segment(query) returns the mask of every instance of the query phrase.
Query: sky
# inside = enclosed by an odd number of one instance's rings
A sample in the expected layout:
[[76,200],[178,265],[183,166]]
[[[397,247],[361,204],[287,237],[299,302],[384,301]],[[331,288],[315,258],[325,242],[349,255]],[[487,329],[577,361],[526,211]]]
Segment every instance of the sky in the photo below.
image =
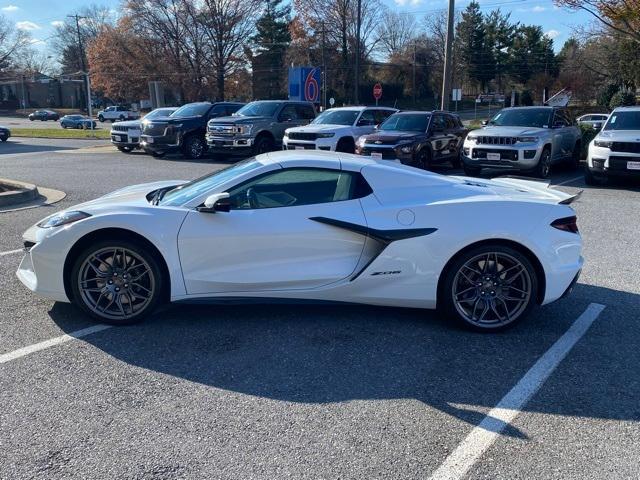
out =
[[[91,3],[84,0],[0,0],[0,12],[10,21],[15,23],[16,27],[30,32],[37,47],[47,52],[50,38],[55,31],[55,25],[65,19],[66,15],[90,3],[105,5],[116,9],[119,4],[118,0],[105,1],[95,0]],[[552,0],[480,0],[481,8],[484,12],[499,8],[504,12],[511,12],[511,20],[530,25],[541,25],[545,33],[553,39],[556,50],[560,49],[565,41],[569,38],[575,26],[592,22],[589,14],[582,12],[577,13],[555,7]],[[447,8],[449,0],[381,0],[396,11],[420,18]],[[456,9],[463,9],[470,0],[460,0],[456,2]]]

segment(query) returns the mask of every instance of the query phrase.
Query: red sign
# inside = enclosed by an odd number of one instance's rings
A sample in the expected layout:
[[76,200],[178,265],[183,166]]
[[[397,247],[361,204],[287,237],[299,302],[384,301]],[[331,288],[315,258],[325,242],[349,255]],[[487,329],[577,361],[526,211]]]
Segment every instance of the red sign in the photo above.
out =
[[373,95],[376,100],[379,100],[382,96],[382,88],[381,84],[377,83],[376,83],[373,88]]

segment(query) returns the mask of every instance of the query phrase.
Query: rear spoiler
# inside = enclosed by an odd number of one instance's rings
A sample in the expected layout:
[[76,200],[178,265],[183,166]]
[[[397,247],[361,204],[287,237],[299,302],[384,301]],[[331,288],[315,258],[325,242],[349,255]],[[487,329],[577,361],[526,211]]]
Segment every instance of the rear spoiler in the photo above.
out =
[[[549,180],[538,179],[529,177],[513,175],[503,175],[493,178],[496,180],[504,179],[509,180],[525,181],[529,183],[538,184],[542,188],[550,188],[551,184]],[[567,197],[558,201],[558,204],[567,205],[572,203],[580,198],[584,190],[580,190],[577,194],[573,195],[568,194],[556,190],[553,192],[564,195],[567,195]]]

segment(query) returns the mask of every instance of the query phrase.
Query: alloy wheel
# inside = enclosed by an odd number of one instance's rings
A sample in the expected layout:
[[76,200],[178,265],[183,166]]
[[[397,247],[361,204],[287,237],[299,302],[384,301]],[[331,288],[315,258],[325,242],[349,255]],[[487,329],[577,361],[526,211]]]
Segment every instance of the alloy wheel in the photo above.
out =
[[532,280],[528,270],[523,263],[511,255],[501,252],[489,252],[475,256],[462,265],[455,276],[452,287],[452,297],[455,308],[458,313],[466,322],[479,327],[499,327],[507,325],[515,321],[527,308],[532,296]]
[[106,247],[98,250],[90,254],[81,265],[78,272],[78,288],[83,302],[87,308],[100,317],[112,320],[127,320],[145,310],[148,305],[152,300],[156,287],[156,280],[150,265],[138,254],[130,249],[118,247]]

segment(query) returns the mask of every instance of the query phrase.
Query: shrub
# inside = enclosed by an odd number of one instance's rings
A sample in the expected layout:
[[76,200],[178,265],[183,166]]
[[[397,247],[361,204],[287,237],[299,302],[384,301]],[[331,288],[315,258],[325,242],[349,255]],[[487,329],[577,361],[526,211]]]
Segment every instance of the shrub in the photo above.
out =
[[636,99],[634,93],[629,92],[617,91],[612,97],[608,106],[612,109],[622,106],[632,106],[636,104]]
[[610,104],[612,98],[615,94],[619,92],[620,88],[618,85],[613,84],[609,84],[600,91],[597,96],[597,101],[598,105],[608,107]]
[[533,104],[533,98],[530,90],[523,90],[520,96],[520,105],[525,106],[532,106]]

